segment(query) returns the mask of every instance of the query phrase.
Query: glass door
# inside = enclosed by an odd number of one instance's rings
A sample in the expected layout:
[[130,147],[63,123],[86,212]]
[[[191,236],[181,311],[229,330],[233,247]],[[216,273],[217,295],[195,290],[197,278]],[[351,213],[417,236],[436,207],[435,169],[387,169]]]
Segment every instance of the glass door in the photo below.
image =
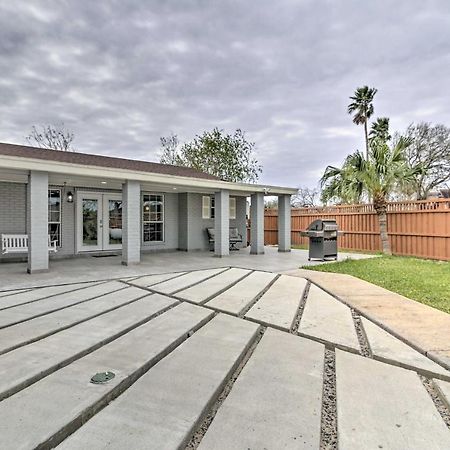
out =
[[78,251],[90,251],[113,250],[122,249],[122,198],[121,194],[107,194],[83,192],[78,192],[77,197],[78,244]]
[[107,250],[118,249],[122,248],[122,198],[120,194],[103,194],[103,249]]
[[78,242],[78,251],[89,251],[102,250],[102,198],[102,194],[90,193],[80,194],[78,198],[78,227],[79,231]]

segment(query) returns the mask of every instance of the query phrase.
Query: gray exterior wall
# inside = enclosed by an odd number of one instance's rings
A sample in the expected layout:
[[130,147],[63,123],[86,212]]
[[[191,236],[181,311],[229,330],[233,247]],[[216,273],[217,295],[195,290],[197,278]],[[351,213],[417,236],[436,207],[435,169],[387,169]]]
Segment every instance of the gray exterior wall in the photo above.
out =
[[[179,194],[179,206],[178,204],[179,218],[178,223],[179,249],[184,251],[197,250],[208,250],[209,246],[206,232],[206,228],[214,228],[214,219],[202,219],[202,198],[204,194],[189,193],[187,194]],[[230,219],[230,227],[238,227],[240,233],[243,237],[244,242],[241,247],[246,247],[246,197],[236,197],[236,219]]]
[[[157,242],[153,243],[141,241],[141,248],[143,252],[154,251],[189,250],[205,250],[209,248],[205,228],[214,226],[214,219],[202,219],[202,194],[192,193],[164,193],[165,207],[164,242]],[[0,234],[23,234],[27,232],[26,225],[26,184],[0,182]],[[101,190],[69,186],[64,187],[50,185],[48,188],[61,189],[62,197],[61,223],[62,244],[55,255],[50,255],[51,259],[76,255],[76,191],[120,192],[116,190]],[[246,197],[236,197],[236,219],[230,220],[230,227],[237,227],[244,240],[242,247],[246,247]],[[11,258],[26,260],[27,254],[0,255],[0,260],[6,260]],[[70,190],[74,194],[75,202],[67,203],[66,196]],[[143,190],[141,194],[150,193]]]

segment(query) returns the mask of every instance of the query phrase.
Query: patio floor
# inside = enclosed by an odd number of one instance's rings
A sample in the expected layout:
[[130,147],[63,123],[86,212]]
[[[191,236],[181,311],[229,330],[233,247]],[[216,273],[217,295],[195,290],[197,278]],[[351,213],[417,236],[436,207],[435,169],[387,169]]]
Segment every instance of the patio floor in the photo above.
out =
[[[3,449],[59,448],[66,449],[135,448],[158,449],[275,449],[330,448],[441,449],[450,447],[450,372],[396,338],[305,278],[240,267],[210,267],[200,270],[185,270],[113,279],[0,292],[0,431]],[[94,384],[89,381],[98,372],[114,373],[115,377],[103,384]]]
[[[250,255],[248,248],[231,253],[229,257],[220,258],[214,257],[212,252],[178,252],[143,253],[141,265],[127,266],[121,266],[121,256],[95,257],[87,255],[68,259],[55,259],[50,261],[50,272],[32,275],[26,274],[26,263],[0,263],[0,290],[15,289],[25,286],[39,286],[95,280],[99,280],[158,273],[172,272],[230,266],[269,271],[280,273],[280,272],[297,269],[306,264],[310,265],[321,264],[321,261],[308,261],[308,250],[294,250],[287,253],[279,253],[276,247],[266,246],[264,255]],[[339,253],[339,260],[350,258],[356,259],[374,257],[374,255],[370,255],[351,253]]]

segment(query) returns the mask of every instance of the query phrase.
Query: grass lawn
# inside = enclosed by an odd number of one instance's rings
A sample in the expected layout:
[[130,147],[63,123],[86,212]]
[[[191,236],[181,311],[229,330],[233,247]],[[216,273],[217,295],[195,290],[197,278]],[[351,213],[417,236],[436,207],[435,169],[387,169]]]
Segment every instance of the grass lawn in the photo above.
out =
[[319,271],[349,274],[410,298],[448,313],[450,313],[450,263],[406,257],[391,256],[393,257],[380,256],[375,258],[356,260],[347,260],[335,263],[303,267],[306,269]]

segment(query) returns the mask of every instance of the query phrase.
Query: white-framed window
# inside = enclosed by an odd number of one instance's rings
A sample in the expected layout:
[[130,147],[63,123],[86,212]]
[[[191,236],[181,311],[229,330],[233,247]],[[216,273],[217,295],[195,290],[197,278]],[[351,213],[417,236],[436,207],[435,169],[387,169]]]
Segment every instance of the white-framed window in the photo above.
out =
[[[215,216],[215,196],[202,196],[202,219],[213,219]],[[229,200],[229,219],[236,219],[236,198],[232,197]]]
[[48,189],[48,233],[50,236],[51,241],[57,241],[57,246],[60,247],[61,245],[61,189]]
[[229,200],[229,219],[236,219],[236,198],[232,197]]
[[164,194],[144,194],[142,200],[143,242],[164,242]]

